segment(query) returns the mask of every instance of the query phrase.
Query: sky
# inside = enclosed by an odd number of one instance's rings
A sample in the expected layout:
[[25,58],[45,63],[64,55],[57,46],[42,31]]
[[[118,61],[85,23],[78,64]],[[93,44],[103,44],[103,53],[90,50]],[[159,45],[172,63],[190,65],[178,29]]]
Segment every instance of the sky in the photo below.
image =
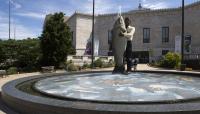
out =
[[[91,13],[92,11],[92,0],[10,0],[11,4],[11,37],[13,40],[14,36],[14,30],[15,32],[15,38],[18,39],[24,39],[29,37],[32,38],[36,38],[41,35],[42,31],[43,24],[45,17],[46,14],[58,12],[63,12],[68,16],[72,15],[75,11],[77,11],[85,13]],[[172,8],[181,6],[181,2],[182,0],[96,0],[96,14],[101,14],[118,12],[119,11],[119,7],[121,7],[122,11],[123,12],[131,10],[137,9],[139,2],[140,1],[141,1],[143,7],[153,9]],[[0,39],[8,39],[8,33],[9,29],[8,24],[8,6],[9,0],[0,0]],[[186,4],[190,4],[198,1],[200,0],[185,0]]]

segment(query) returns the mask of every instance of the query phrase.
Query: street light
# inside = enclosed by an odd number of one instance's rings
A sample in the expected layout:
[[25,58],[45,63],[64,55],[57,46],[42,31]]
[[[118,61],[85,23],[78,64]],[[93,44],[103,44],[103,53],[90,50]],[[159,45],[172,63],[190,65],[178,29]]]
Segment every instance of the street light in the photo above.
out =
[[10,30],[11,26],[10,28],[11,22],[11,18],[10,20],[11,16],[11,8],[10,4],[11,6],[10,0],[9,1],[9,39],[11,39],[10,31],[12,30]]
[[184,9],[185,11],[185,2],[186,1],[182,0],[182,36],[181,49],[181,63],[180,70],[183,71],[185,70],[186,65],[184,63],[184,46],[185,36],[185,32],[184,34],[185,30],[185,27],[184,29],[185,25],[184,20],[185,13]]
[[95,14],[95,0],[93,0],[93,13],[92,26],[92,68],[94,68],[94,28]]

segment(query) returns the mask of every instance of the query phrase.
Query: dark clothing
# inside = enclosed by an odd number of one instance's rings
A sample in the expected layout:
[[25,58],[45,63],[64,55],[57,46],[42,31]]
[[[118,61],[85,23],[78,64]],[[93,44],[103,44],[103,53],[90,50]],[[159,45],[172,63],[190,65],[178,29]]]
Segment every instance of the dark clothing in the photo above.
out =
[[123,74],[125,71],[125,67],[123,66],[115,66],[114,71],[113,69],[113,74]]
[[131,71],[132,65],[132,41],[127,41],[127,45],[125,55],[127,63],[127,71]]

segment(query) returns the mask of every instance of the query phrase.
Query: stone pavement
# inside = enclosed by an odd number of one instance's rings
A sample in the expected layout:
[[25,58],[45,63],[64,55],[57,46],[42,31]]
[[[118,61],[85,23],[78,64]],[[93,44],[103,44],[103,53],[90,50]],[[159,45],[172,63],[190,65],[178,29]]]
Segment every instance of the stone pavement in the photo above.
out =
[[[4,78],[0,78],[0,94],[1,92],[1,87],[6,83],[13,80],[26,77],[37,75],[42,74],[39,72],[36,72],[32,73],[27,73],[23,74],[9,75],[8,77]],[[0,114],[19,114],[13,111],[3,104],[2,100],[1,99],[1,95],[0,98]],[[138,66],[138,70],[161,70],[163,69],[149,67],[148,65],[144,64],[139,64]],[[100,71],[111,70],[114,68],[106,68],[104,69],[95,69],[91,71]],[[57,71],[57,73],[61,73],[66,71]],[[90,71],[92,70],[88,70],[86,71]]]
[[[21,78],[32,76],[36,75],[40,75],[42,73],[38,72],[33,72],[35,73],[27,73],[21,74],[9,75],[9,76],[4,78],[0,78],[0,114],[19,114],[13,111],[9,108],[2,102],[1,95],[1,89],[4,84],[10,81]],[[57,71],[57,73],[61,73],[66,71]]]

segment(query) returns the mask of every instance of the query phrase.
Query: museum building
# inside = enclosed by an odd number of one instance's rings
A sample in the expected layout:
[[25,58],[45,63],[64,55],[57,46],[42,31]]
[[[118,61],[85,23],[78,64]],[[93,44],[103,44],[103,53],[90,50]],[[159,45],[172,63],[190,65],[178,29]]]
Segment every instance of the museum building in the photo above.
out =
[[[140,61],[147,62],[160,59],[164,55],[168,52],[174,52],[181,53],[181,26],[182,28],[181,20],[182,18],[181,7],[176,8],[160,9],[153,10],[149,9],[142,8],[140,4],[137,10],[133,10],[123,13],[122,15],[124,18],[127,17],[132,20],[131,26],[134,26],[136,29],[133,39],[133,56],[140,59]],[[71,30],[73,41],[73,45],[76,50],[76,55],[78,56],[91,55],[91,48],[92,26],[92,15],[78,12],[76,12],[71,16],[66,18],[66,22]],[[196,55],[200,54],[200,2],[196,2],[185,6],[185,54]],[[114,14],[103,14],[95,15],[95,43],[94,41],[95,47],[94,52],[96,56],[112,56],[112,47],[111,43],[112,37],[112,33],[111,31],[118,14],[116,13]]]

